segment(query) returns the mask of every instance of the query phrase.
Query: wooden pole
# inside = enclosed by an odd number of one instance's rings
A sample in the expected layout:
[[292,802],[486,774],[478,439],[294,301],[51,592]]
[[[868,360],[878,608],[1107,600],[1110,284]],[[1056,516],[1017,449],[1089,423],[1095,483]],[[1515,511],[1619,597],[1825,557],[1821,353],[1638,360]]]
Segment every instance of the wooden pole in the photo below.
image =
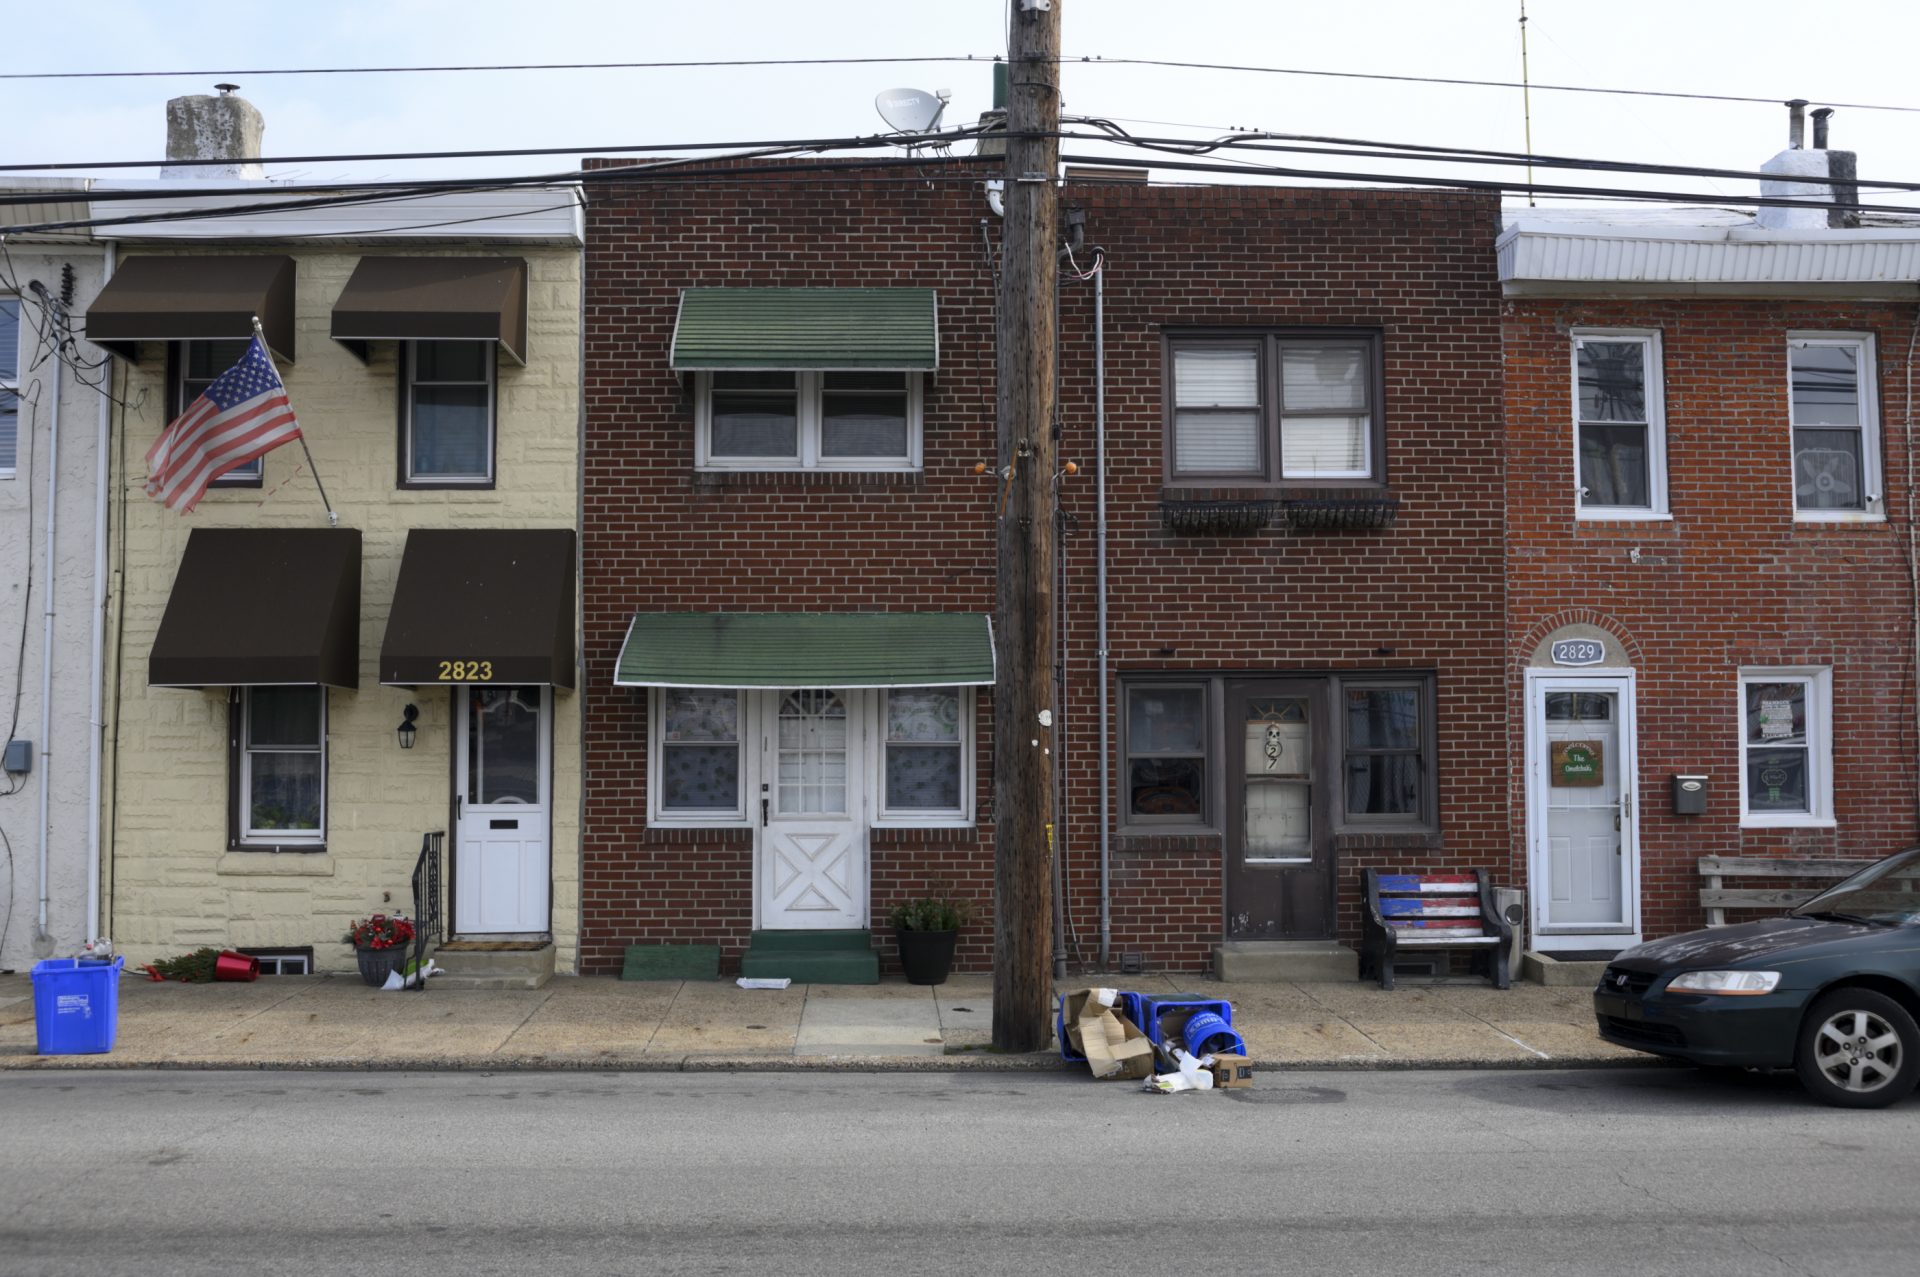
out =
[[1011,15],[1004,218],[997,323],[997,433],[1003,497],[998,525],[998,581],[995,636],[1000,660],[994,700],[995,958],[993,1042],[1002,1051],[1042,1050],[1049,1040],[1051,1011],[1051,899],[1056,545],[1052,507],[1057,448],[1053,435],[1055,300],[1058,273],[1057,170],[1059,115],[1060,0],[1009,0]]

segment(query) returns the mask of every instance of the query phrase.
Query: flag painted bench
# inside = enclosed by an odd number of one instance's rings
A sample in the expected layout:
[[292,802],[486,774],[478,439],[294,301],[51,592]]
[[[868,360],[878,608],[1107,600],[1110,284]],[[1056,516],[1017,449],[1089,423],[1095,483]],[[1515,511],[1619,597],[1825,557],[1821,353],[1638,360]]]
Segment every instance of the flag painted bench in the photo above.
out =
[[[1698,859],[1698,870],[1703,882],[1699,895],[1709,927],[1726,926],[1725,911],[1729,908],[1756,909],[1787,909],[1803,903],[1840,881],[1877,862],[1873,859],[1782,859],[1758,857],[1705,856]],[[1730,888],[1722,885],[1727,877],[1771,879],[1765,886]],[[1787,885],[1780,880],[1799,880],[1819,885],[1808,887]]]
[[1510,987],[1509,960],[1516,940],[1512,926],[1496,913],[1484,868],[1463,874],[1412,875],[1383,873],[1370,869],[1364,871],[1365,905],[1360,973],[1376,975],[1383,990],[1394,988],[1394,963],[1400,951],[1464,948],[1476,951],[1476,959],[1497,988]]

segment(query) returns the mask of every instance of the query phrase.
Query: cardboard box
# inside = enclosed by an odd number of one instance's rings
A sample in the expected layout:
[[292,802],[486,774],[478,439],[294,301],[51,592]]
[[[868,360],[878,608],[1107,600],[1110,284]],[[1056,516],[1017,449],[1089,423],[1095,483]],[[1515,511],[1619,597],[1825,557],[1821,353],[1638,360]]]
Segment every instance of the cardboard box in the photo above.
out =
[[1215,1089],[1252,1087],[1253,1082],[1253,1069],[1248,1056],[1232,1053],[1218,1053],[1210,1056],[1210,1070],[1213,1074]]
[[1065,1006],[1066,1031],[1070,1044],[1085,1057],[1095,1078],[1105,1080],[1141,1080],[1153,1074],[1153,1048],[1139,1028],[1109,1008],[1113,999],[1111,990],[1088,989],[1069,994]]

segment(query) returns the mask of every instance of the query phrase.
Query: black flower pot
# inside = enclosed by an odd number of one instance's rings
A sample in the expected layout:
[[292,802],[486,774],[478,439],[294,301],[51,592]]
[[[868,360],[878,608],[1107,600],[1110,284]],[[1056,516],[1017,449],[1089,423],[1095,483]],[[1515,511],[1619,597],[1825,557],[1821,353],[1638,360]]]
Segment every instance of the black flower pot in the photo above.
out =
[[945,982],[951,969],[958,931],[930,931],[896,930],[896,936],[903,968],[908,982],[917,985],[937,985]]
[[391,972],[398,968],[405,960],[410,945],[400,945],[389,948],[379,949],[356,946],[359,971],[363,980],[368,986],[379,988],[385,985]]

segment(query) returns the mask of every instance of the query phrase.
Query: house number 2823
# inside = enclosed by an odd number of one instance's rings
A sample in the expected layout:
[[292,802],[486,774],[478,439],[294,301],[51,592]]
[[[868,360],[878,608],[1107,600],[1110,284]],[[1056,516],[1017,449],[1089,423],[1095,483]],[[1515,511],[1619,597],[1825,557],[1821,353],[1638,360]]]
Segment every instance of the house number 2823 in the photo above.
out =
[[493,666],[491,661],[439,661],[438,666],[438,677],[439,681],[464,682],[482,682],[491,681],[493,677]]

